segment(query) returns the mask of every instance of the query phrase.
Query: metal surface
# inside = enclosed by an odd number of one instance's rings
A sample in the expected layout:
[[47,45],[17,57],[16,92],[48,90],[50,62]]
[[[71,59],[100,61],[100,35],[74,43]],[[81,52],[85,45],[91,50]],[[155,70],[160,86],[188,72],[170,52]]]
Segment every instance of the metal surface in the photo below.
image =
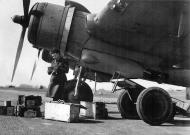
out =
[[64,12],[64,7],[59,5],[51,4],[47,3],[49,4],[43,5],[45,6],[43,10],[43,17],[42,15],[39,23],[38,30],[36,37],[36,46],[39,47],[43,47],[50,48],[54,47],[55,48],[59,48],[59,42],[58,40],[61,35],[59,32],[61,27],[61,25],[65,25],[63,24],[61,24],[62,16]]
[[75,9],[76,8],[65,7],[65,9],[67,12],[64,22],[64,26],[63,30],[62,37],[60,45],[61,54],[64,56],[65,55],[65,51],[67,46],[67,42],[69,34],[72,21]]
[[[128,59],[122,59],[122,58],[111,55],[105,54],[106,53],[101,53],[96,51],[88,50],[83,50],[81,58],[81,61],[82,65],[87,67],[91,69],[93,69],[97,71],[100,71],[111,74],[115,72],[116,71],[118,71],[124,75],[129,78],[141,78],[142,76],[143,67],[137,63]],[[90,64],[86,63],[85,59],[92,56],[94,56],[99,62],[95,64]],[[131,70],[132,69],[134,70]]]

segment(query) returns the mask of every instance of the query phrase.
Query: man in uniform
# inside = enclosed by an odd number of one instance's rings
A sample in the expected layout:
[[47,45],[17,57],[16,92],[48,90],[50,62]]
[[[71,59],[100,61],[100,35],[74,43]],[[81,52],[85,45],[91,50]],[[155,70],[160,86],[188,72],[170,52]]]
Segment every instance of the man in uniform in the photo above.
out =
[[48,72],[49,76],[51,74],[50,82],[48,87],[48,91],[46,95],[48,97],[54,98],[53,99],[53,101],[62,100],[66,97],[66,92],[64,90],[64,86],[67,80],[66,73],[68,73],[69,69],[69,67],[68,60],[63,58],[60,54],[60,51],[57,49],[53,49],[50,53],[51,57],[52,55],[53,60],[50,67],[48,67]]

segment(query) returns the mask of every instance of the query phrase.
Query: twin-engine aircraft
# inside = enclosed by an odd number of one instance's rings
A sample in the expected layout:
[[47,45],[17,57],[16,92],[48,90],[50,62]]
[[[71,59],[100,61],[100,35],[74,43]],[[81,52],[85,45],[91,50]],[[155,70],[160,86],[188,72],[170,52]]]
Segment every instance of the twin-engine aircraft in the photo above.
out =
[[154,81],[160,83],[165,83],[189,87],[190,85],[190,29],[190,3],[186,0],[111,0],[98,14],[93,14],[85,7],[79,3],[67,0],[63,6],[47,3],[37,3],[29,10],[30,0],[23,0],[24,14],[23,16],[16,15],[12,21],[19,24],[23,27],[17,52],[12,79],[13,79],[22,48],[25,32],[28,27],[28,39],[35,49],[42,50],[42,59],[47,62],[53,61],[48,51],[56,48],[60,50],[62,56],[68,58],[70,68],[74,70],[77,80],[68,81],[68,86],[71,91],[68,98],[72,100],[71,95],[78,100],[93,101],[93,96],[90,88],[83,80],[88,79],[98,82],[106,82],[113,81],[115,85],[113,91],[117,90],[117,86],[125,90],[118,98],[118,108],[123,118],[140,118],[149,124],[154,125],[162,124],[172,118],[175,110],[171,99],[168,93],[163,89],[156,87],[151,87],[146,89],[142,86],[129,79],[142,79]]

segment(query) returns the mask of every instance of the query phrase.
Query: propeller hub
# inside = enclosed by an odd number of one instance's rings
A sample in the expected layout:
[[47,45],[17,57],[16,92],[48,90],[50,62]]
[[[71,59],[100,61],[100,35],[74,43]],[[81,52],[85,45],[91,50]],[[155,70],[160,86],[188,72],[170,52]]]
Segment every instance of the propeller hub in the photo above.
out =
[[12,17],[13,22],[19,24],[24,27],[27,27],[28,26],[27,19],[23,16],[16,15]]

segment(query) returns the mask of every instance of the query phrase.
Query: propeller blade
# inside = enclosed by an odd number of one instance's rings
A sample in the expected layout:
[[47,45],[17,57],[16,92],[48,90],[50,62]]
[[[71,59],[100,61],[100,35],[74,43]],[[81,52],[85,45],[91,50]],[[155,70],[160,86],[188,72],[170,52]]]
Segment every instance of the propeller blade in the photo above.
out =
[[30,0],[23,0],[23,4],[24,16],[26,18],[28,18],[28,13],[30,4]]
[[31,81],[33,78],[33,76],[36,70],[38,60],[39,60],[40,54],[42,49],[39,49],[38,54],[38,59],[36,60],[35,61],[33,67],[32,73],[30,79]]
[[37,66],[37,61],[35,60],[32,72],[30,79],[31,81],[32,79]]
[[18,63],[22,49],[23,45],[24,38],[26,30],[26,28],[22,27],[22,30],[19,42],[18,46],[15,60],[14,67],[12,75],[11,83],[13,81],[15,73]]
[[42,49],[39,49],[38,54],[38,59],[39,59]]

